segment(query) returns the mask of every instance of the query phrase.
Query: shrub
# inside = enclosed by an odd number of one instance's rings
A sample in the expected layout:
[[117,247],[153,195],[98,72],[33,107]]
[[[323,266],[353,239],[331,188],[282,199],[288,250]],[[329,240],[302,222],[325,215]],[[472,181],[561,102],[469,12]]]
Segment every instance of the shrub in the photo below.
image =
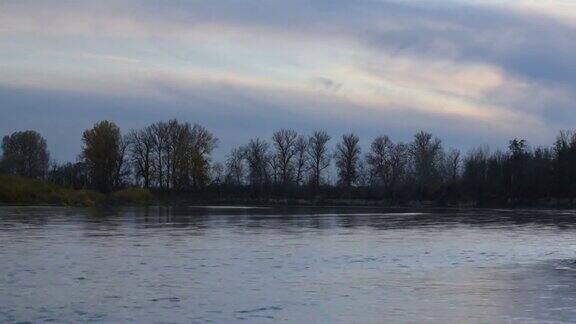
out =
[[40,180],[0,174],[0,204],[13,204],[17,205],[30,204],[71,205],[78,206],[93,206],[103,200],[103,196],[93,191],[85,190],[76,190],[63,188],[52,183],[46,182]]
[[151,202],[153,197],[151,193],[148,189],[138,188],[129,188],[118,191],[111,194],[112,202],[120,204],[137,204],[141,205],[143,204],[147,204]]

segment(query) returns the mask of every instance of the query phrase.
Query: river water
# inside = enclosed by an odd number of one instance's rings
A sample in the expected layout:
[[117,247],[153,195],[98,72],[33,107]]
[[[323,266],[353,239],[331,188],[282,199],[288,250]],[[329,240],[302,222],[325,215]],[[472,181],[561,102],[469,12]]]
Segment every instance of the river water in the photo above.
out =
[[201,207],[146,207],[103,210],[51,207],[0,207],[0,322],[48,322],[229,323],[233,322],[260,323],[282,322],[289,323],[549,323],[576,322],[576,235],[576,211],[452,210],[418,210],[363,208],[250,208],[205,206]]

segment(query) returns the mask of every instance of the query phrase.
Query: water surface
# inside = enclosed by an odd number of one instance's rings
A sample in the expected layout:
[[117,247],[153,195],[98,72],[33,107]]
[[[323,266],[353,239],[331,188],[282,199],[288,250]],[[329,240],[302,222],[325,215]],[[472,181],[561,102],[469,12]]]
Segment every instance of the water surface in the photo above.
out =
[[429,323],[509,323],[576,322],[576,268],[573,264],[576,250],[576,213],[571,211],[449,210],[391,210],[376,208],[246,208],[205,206],[201,207],[150,207],[103,210],[51,207],[0,207],[0,322],[62,322],[215,323],[243,322],[250,323],[383,323],[406,322]]

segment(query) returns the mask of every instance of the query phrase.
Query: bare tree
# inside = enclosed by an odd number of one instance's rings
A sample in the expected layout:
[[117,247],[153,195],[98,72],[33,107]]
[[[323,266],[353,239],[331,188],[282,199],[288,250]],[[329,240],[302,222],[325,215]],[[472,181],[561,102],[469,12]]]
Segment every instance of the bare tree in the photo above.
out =
[[415,135],[410,147],[410,151],[414,169],[414,174],[419,185],[420,194],[425,194],[430,185],[436,180],[439,175],[439,165],[442,149],[441,142],[438,138],[434,138],[432,134],[421,131]]
[[450,182],[454,183],[457,181],[460,174],[461,160],[461,155],[460,151],[455,149],[451,149],[444,157],[444,172],[446,179]]
[[370,186],[373,182],[372,179],[372,175],[365,159],[359,159],[357,170],[358,170],[357,184],[362,187],[366,187]]
[[191,136],[191,125],[187,123],[180,124],[175,118],[167,122],[167,142],[165,159],[166,169],[166,184],[168,189],[183,190],[191,185],[191,172],[190,165],[192,156],[191,153],[190,142],[192,141]]
[[278,156],[274,154],[269,153],[266,160],[268,163],[267,165],[269,172],[268,171],[270,181],[275,184],[279,184],[281,181],[280,160]]
[[143,179],[143,184],[145,188],[150,188],[152,175],[152,165],[153,141],[150,126],[142,130],[132,130],[128,135],[127,140],[129,144],[129,153],[135,172],[135,176]]
[[324,131],[315,131],[309,139],[308,151],[309,165],[310,163],[311,180],[312,184],[317,188],[319,188],[321,181],[322,177],[322,173],[330,164],[330,157],[328,151],[327,143],[331,139],[329,135]]
[[124,137],[121,136],[120,138],[118,155],[116,167],[114,177],[114,188],[118,188],[122,187],[125,183],[125,181],[130,174],[130,170],[129,166],[125,163],[126,161],[126,157],[128,149],[129,143],[128,139],[124,135]]
[[251,140],[244,149],[246,159],[248,163],[250,184],[255,188],[261,188],[269,182],[269,178],[270,176],[268,171],[269,161],[269,156],[268,152],[269,148],[269,144],[261,139],[257,138]]
[[151,138],[154,155],[153,166],[154,173],[154,177],[156,181],[159,188],[162,189],[165,187],[165,163],[169,142],[169,134],[168,127],[167,123],[163,122],[158,122],[153,124],[149,128]]
[[223,164],[219,162],[217,162],[212,164],[211,171],[211,179],[212,184],[217,185],[219,185],[223,183],[224,175],[224,171],[225,169]]
[[227,157],[226,162],[226,179],[227,183],[238,186],[244,184],[245,172],[245,168],[244,161],[245,153],[242,148],[234,148]]
[[359,138],[353,134],[347,134],[342,136],[341,142],[336,145],[335,160],[338,171],[339,181],[344,187],[351,188],[356,182],[358,175],[358,162],[359,164],[361,150],[359,144]]
[[218,140],[214,135],[205,128],[195,123],[190,132],[188,147],[189,153],[186,155],[189,156],[192,182],[193,186],[197,188],[205,185],[209,179],[210,161],[210,156],[212,152],[217,146]]
[[367,154],[366,159],[370,173],[375,185],[381,186],[385,186],[389,185],[391,173],[391,164],[392,152],[394,145],[390,139],[386,136],[379,136],[372,141],[370,148],[370,152]]
[[295,145],[296,153],[295,160],[296,158],[295,167],[295,181],[297,185],[302,184],[304,179],[305,173],[307,171],[308,159],[307,151],[308,147],[308,142],[305,136],[300,135],[296,141]]
[[279,176],[282,184],[285,185],[292,181],[292,177],[294,170],[293,160],[297,153],[297,145],[298,135],[294,130],[283,129],[274,133],[272,137],[272,142],[275,149],[275,156],[274,160],[278,165]]
[[409,151],[409,146],[403,143],[397,143],[391,148],[390,155],[389,166],[390,174],[387,187],[390,192],[392,199],[395,199],[398,188],[406,172],[406,168],[408,163],[409,157],[408,155]]
[[210,155],[217,144],[217,138],[205,128],[197,124],[181,123],[174,119],[167,122],[159,122],[151,125],[140,131],[132,131],[128,137],[130,145],[130,156],[136,170],[136,177],[142,177],[146,187],[152,186],[154,182],[161,189],[187,190],[192,188],[196,189],[206,185],[210,180]]

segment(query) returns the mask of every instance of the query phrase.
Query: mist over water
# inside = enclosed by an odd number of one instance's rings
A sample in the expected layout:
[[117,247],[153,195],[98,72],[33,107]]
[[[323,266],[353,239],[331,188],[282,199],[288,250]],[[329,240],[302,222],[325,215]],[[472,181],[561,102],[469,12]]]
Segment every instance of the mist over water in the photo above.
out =
[[156,323],[225,323],[232,322],[261,323],[276,322],[299,323],[466,322],[515,323],[576,321],[576,272],[575,257],[576,211],[446,210],[422,210],[367,208],[238,208],[233,206],[205,207],[147,207],[101,210],[53,207],[0,207],[0,322],[83,322],[90,321]]

